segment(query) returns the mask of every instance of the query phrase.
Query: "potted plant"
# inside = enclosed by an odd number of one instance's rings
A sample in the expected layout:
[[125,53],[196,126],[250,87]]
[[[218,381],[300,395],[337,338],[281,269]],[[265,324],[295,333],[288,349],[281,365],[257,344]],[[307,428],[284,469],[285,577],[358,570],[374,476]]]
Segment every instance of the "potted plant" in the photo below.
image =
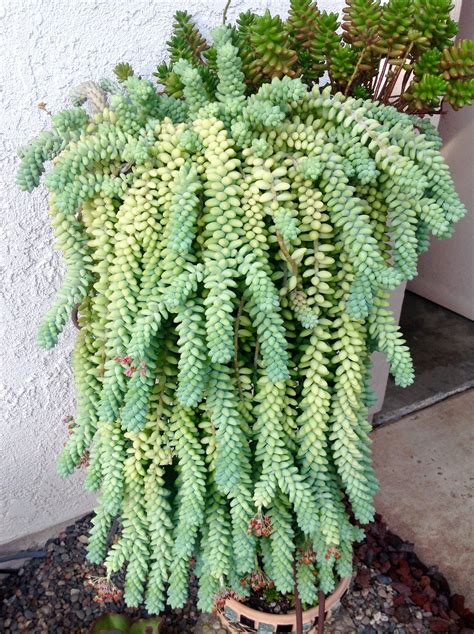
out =
[[[21,152],[18,185],[28,191],[38,185],[46,160],[54,163],[46,178],[53,227],[68,268],[64,284],[40,328],[39,344],[52,348],[74,309],[79,327],[74,357],[78,407],[58,469],[65,476],[87,462],[86,488],[101,491],[87,552],[91,563],[105,562],[109,577],[127,564],[124,596],[129,607],[145,603],[151,615],[186,602],[190,561],[195,557],[201,610],[228,607],[226,618],[234,618],[238,599],[248,597],[253,586],[272,585],[281,593],[295,593],[299,632],[313,626],[315,611],[301,619],[301,604],[314,607],[325,594],[343,591],[351,574],[352,544],[364,535],[360,525],[371,521],[377,481],[370,461],[370,355],[375,349],[386,353],[396,382],[404,387],[414,379],[410,354],[388,307],[389,291],[416,274],[417,256],[428,247],[428,236],[448,237],[464,210],[439,151],[441,143],[435,129],[421,116],[439,110],[442,99],[457,109],[474,98],[472,41],[451,42],[456,30],[446,0],[391,0],[383,7],[375,0],[347,0],[340,35],[336,15],[319,11],[313,2],[294,0],[286,23],[272,15],[241,14],[235,27],[219,26],[208,44],[184,12],[177,12],[169,62],[156,69],[164,94],[125,63],[115,69],[119,81],[85,82],[72,95],[75,107],[54,115],[51,127]],[[116,517],[121,528],[107,553],[108,535]],[[322,89],[317,84],[325,72],[330,82]],[[91,114],[80,106],[89,100]]]

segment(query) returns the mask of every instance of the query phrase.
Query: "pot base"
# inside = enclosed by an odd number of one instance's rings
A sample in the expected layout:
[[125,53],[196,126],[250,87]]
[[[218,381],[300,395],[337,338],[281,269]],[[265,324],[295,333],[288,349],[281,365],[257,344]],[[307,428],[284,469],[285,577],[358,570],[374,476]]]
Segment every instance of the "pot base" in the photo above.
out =
[[[227,599],[223,610],[219,615],[222,624],[232,633],[248,633],[267,634],[279,632],[296,632],[296,617],[294,612],[281,615],[262,612],[249,607],[233,599]],[[342,579],[334,591],[326,598],[325,607],[325,614],[327,615],[336,608],[350,585],[351,577],[349,576]],[[317,630],[318,612],[317,606],[303,612],[303,633],[308,634],[315,634]],[[246,623],[253,622],[253,626]]]

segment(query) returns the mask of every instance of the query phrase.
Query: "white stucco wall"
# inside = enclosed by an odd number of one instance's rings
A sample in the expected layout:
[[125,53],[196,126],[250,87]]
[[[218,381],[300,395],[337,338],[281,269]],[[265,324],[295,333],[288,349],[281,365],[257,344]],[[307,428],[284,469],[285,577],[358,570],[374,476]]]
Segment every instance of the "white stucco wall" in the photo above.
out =
[[[150,75],[164,54],[174,11],[187,8],[204,29],[220,23],[225,0],[4,0],[0,5],[0,34],[1,42],[0,85],[3,92],[0,113],[1,206],[0,213],[1,256],[0,407],[0,545],[30,535],[90,511],[94,497],[83,492],[80,472],[64,482],[55,472],[56,457],[66,438],[63,416],[75,412],[72,376],[68,363],[74,340],[73,328],[69,325],[56,350],[45,352],[35,345],[35,336],[40,318],[48,308],[63,276],[58,257],[53,253],[45,193],[42,189],[28,195],[17,190],[15,184],[16,148],[26,143],[42,129],[48,128],[48,116],[35,106],[44,100],[51,111],[56,112],[64,107],[71,88],[86,79],[109,75],[117,61],[128,61],[145,76]],[[233,0],[228,16],[231,21],[240,11],[248,9],[286,12],[288,3],[284,1]],[[343,0],[327,0],[319,6],[340,10]]]

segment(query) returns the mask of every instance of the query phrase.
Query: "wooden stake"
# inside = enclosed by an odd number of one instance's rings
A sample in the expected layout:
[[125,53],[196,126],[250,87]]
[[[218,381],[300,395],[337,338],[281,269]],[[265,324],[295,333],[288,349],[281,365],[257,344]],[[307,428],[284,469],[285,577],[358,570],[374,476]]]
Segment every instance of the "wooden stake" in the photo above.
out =
[[303,634],[303,612],[302,605],[298,589],[297,581],[296,566],[296,560],[294,560],[293,565],[294,589],[295,606],[296,622],[296,634]]
[[324,634],[325,614],[325,596],[324,592],[320,591],[319,594],[319,602],[318,623],[318,627],[317,634]]

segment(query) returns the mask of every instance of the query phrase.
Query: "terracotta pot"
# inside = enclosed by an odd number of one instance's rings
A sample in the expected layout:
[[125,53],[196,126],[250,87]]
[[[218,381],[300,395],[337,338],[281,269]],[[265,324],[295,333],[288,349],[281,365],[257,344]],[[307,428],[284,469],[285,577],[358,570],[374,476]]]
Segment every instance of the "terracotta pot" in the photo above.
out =
[[[232,632],[255,632],[260,634],[282,632],[296,632],[296,618],[294,612],[286,614],[270,614],[253,609],[233,599],[227,599],[223,610],[219,615],[222,624]],[[342,597],[348,589],[351,580],[350,576],[343,578],[332,594],[326,597],[325,608],[326,615],[337,607]],[[303,630],[305,634],[312,634],[316,633],[319,607],[313,607],[303,613]],[[242,623],[242,616],[249,620]],[[247,625],[250,620],[253,624]]]

